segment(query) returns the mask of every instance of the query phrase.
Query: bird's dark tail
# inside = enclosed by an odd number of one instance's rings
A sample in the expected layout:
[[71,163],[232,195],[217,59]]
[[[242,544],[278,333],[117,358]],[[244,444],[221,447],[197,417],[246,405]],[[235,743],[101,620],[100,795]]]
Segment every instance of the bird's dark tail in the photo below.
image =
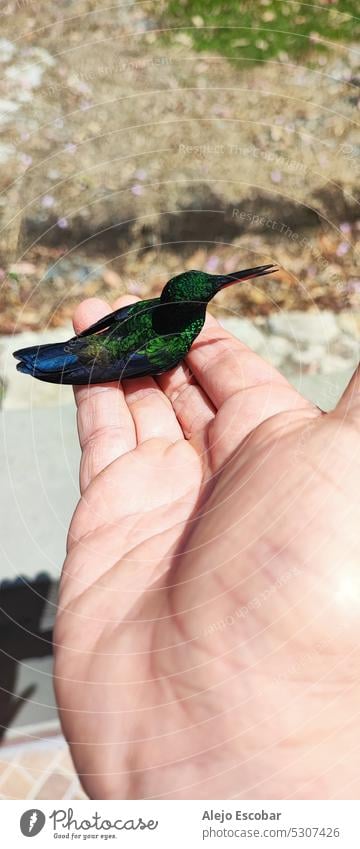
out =
[[17,365],[17,370],[21,372],[46,381],[56,383],[69,383],[76,382],[74,379],[77,370],[81,367],[76,353],[72,353],[67,349],[68,343],[56,343],[30,347],[21,349],[14,352],[14,357],[20,361]]

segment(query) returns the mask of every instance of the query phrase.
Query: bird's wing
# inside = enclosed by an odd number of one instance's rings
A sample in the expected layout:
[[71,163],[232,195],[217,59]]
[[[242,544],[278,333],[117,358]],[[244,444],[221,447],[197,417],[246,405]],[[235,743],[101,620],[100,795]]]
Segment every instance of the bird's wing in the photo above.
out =
[[96,333],[100,330],[107,330],[116,326],[116,332],[121,334],[121,324],[124,323],[124,333],[126,333],[126,320],[136,313],[140,314],[140,313],[152,308],[155,300],[137,301],[133,304],[130,304],[126,307],[122,307],[118,310],[115,310],[92,324],[84,330],[77,334],[78,339],[84,336],[91,336],[92,333]]
[[152,361],[144,350],[131,354],[125,363],[119,379],[123,379],[133,377],[142,377],[159,373],[163,370],[160,366],[158,368],[153,360]]
[[146,346],[132,353],[124,362],[121,379],[138,376],[154,375],[163,373],[178,364],[186,352],[182,345],[179,337],[171,337],[172,343],[165,344],[161,338],[151,340]]

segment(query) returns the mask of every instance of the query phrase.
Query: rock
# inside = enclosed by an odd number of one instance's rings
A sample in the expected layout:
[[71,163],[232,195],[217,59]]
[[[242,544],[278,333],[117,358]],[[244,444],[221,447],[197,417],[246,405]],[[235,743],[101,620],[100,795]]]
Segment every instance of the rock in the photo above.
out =
[[288,358],[292,351],[292,346],[289,340],[283,337],[277,336],[269,336],[265,338],[265,346],[263,355],[266,360],[276,367],[280,366],[282,362]]
[[320,343],[327,344],[337,336],[339,331],[335,316],[329,311],[324,311],[316,313],[295,311],[279,312],[269,317],[268,321],[268,325],[270,332],[287,338],[298,344],[312,344]]
[[33,64],[25,67],[14,65],[8,68],[6,72],[6,77],[13,82],[22,85],[26,88],[38,88],[42,81],[44,70],[39,64]]
[[0,62],[5,63],[10,61],[14,54],[16,49],[14,44],[6,38],[0,38]]
[[322,374],[333,374],[348,369],[348,360],[346,363],[342,357],[331,354],[326,354],[328,355],[324,356],[320,363],[320,370]]
[[0,142],[0,164],[4,164],[13,156],[15,152],[15,148],[11,145]]
[[318,371],[319,364],[321,360],[325,355],[325,351],[324,346],[320,345],[313,345],[308,348],[304,350],[302,350],[296,347],[292,350],[291,356],[291,360],[298,365],[303,366],[308,366],[313,365]]
[[26,52],[28,56],[34,59],[48,67],[52,67],[56,65],[56,61],[54,58],[46,49],[39,46],[30,46]]
[[10,121],[12,115],[19,110],[19,104],[14,102],[10,100],[0,99],[0,127],[6,124]]
[[251,320],[245,318],[233,316],[220,317],[220,322],[223,327],[255,352],[264,352],[265,348],[265,341],[264,336]]
[[341,333],[334,341],[330,347],[330,353],[343,357],[345,359],[359,359],[360,351],[360,339],[346,333]]
[[345,311],[337,316],[338,325],[344,332],[359,339],[360,339],[360,313]]
[[19,275],[17,274],[31,275],[36,273],[36,266],[32,263],[24,261],[19,262],[11,264],[9,267],[9,273]]

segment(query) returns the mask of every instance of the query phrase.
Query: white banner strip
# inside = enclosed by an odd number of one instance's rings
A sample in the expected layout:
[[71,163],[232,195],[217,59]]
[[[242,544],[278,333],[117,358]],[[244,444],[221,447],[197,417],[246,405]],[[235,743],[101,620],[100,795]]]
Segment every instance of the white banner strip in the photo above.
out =
[[54,801],[34,801],[33,806],[28,802],[3,800],[0,807],[2,844],[7,849],[20,846],[49,847],[76,845],[100,846],[105,844],[131,848],[164,847],[168,849],[194,849],[198,847],[248,847],[281,849],[281,847],[324,847],[353,849],[360,846],[359,805],[357,801],[187,801]]

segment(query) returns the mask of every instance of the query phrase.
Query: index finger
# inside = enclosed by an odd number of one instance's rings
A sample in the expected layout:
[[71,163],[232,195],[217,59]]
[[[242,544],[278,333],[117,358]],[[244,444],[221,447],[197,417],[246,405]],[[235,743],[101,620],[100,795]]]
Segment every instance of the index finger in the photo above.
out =
[[[77,419],[79,439],[82,450],[82,456],[80,472],[80,483],[82,493],[94,477],[113,461],[136,446],[136,437],[134,423],[126,402],[121,384],[115,382],[73,387],[78,410]],[[112,311],[110,306],[100,299],[94,298],[83,301],[77,308],[74,315],[74,332],[79,332]],[[135,299],[124,297],[116,303],[116,307],[124,306]]]

